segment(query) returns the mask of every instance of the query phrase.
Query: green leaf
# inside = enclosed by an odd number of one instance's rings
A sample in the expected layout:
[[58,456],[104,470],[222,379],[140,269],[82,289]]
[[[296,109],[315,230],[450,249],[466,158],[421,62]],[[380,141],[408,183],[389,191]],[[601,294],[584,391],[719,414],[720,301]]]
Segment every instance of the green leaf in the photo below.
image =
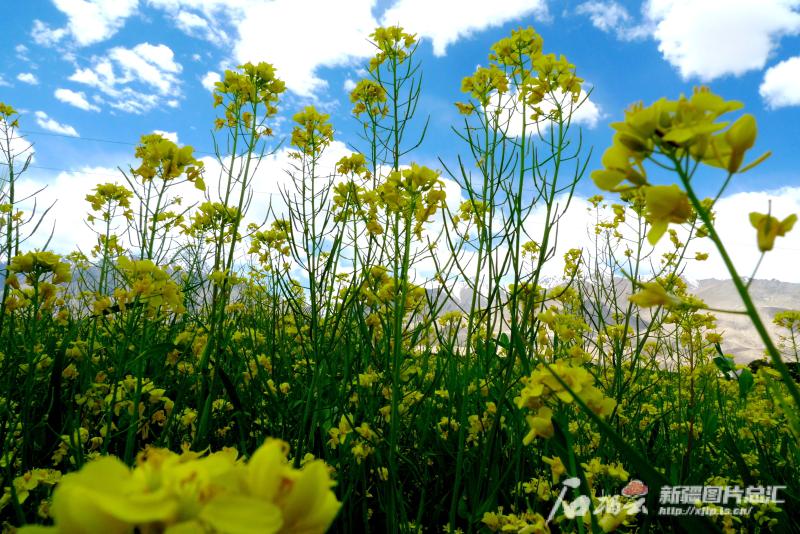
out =
[[727,378],[731,379],[731,374],[735,369],[735,364],[732,357],[725,355],[720,353],[720,355],[713,358],[715,364],[723,373]]
[[508,335],[505,333],[501,333],[499,337],[497,339],[497,344],[501,347],[507,351],[509,350],[510,346],[510,341]]
[[739,375],[738,379],[739,389],[739,393],[740,397],[744,399],[753,387],[754,381],[753,375],[749,369],[742,369]]

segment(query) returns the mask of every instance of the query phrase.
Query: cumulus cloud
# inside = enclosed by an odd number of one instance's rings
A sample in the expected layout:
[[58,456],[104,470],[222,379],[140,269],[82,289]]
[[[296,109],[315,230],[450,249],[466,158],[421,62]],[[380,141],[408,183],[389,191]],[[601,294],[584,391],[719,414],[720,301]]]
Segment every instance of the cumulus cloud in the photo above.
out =
[[[597,126],[598,122],[602,117],[602,112],[600,108],[596,103],[592,101],[590,97],[585,90],[582,90],[578,98],[579,106],[573,111],[572,121],[577,124],[585,126],[591,129]],[[543,109],[546,113],[550,111],[550,106],[544,106]]]
[[[98,167],[82,167],[73,171],[32,179],[26,176],[21,182],[21,194],[26,195],[48,185],[36,199],[40,206],[56,203],[42,228],[48,228],[56,222],[52,246],[57,252],[69,252],[79,245],[84,251],[94,245],[94,235],[85,225],[84,196],[98,184],[111,181],[124,182],[117,169]],[[743,192],[723,197],[716,206],[716,227],[740,274],[747,277],[752,273],[760,256],[756,242],[756,230],[751,227],[748,216],[749,211],[767,212],[771,201],[771,214],[782,219],[793,213],[800,213],[800,187],[787,187],[778,190]],[[265,158],[257,169],[252,184],[253,196],[249,212],[244,224],[265,222],[271,205],[273,216],[286,216],[287,209],[280,192],[290,185],[291,179],[286,170],[291,168],[290,149],[284,148]],[[597,216],[587,199],[575,196],[560,219],[555,257],[547,264],[542,276],[557,277],[563,272],[563,254],[571,248],[583,248],[586,253],[591,252],[595,237],[592,229]],[[776,240],[775,248],[767,254],[756,274],[757,278],[800,283],[800,272],[796,268],[797,255],[800,250],[800,231],[796,230]],[[709,259],[701,262],[690,260],[684,275],[691,280],[729,278],[726,268],[708,238],[696,240],[690,247],[688,257],[694,257],[695,252],[709,252]],[[524,226],[531,239],[540,240],[544,228],[545,212],[544,206],[535,206]],[[210,198],[217,199],[221,169],[215,158],[203,157]],[[320,163],[320,169],[333,169],[339,158],[351,152],[344,143],[336,141],[331,144]],[[456,182],[445,179],[446,203],[455,210],[466,197]],[[429,257],[417,265],[414,274],[419,282],[434,271],[434,262]],[[180,191],[187,205],[204,200],[203,195],[189,184]],[[441,227],[441,219],[439,214],[427,227],[428,235],[435,236]],[[657,255],[669,250],[668,238],[664,237],[655,250]],[[443,249],[435,252],[440,263],[449,259],[448,252]],[[567,197],[560,197],[556,203],[562,208],[567,205]],[[614,217],[607,208],[600,216],[609,219]],[[461,263],[471,262],[469,254],[465,254]],[[426,254],[424,245],[420,243],[418,252]],[[37,246],[38,242],[31,242],[29,246]],[[629,235],[630,231],[622,229],[624,234]]]
[[28,197],[37,192],[36,196],[29,198],[21,207],[29,211],[33,208],[34,200],[39,210],[52,205],[39,230],[25,246],[32,248],[41,248],[49,237],[51,229],[53,233],[49,248],[59,253],[69,253],[79,247],[86,252],[96,243],[96,235],[85,223],[89,207],[85,200],[85,196],[100,183],[113,182],[125,184],[124,179],[120,174],[118,169],[112,168],[87,166],[68,172],[60,172],[55,175],[31,177],[26,175],[19,183],[21,196]]
[[[779,190],[743,192],[725,196],[715,206],[716,222],[715,226],[739,274],[743,276],[751,276],[760,256],[756,240],[756,231],[751,225],[748,215],[751,211],[767,213],[771,201],[771,213],[780,220],[794,213],[800,214],[800,187],[787,187]],[[544,276],[556,276],[563,270],[563,254],[571,248],[584,248],[586,253],[591,252],[594,235],[592,228],[596,220],[596,214],[590,203],[584,198],[574,196],[565,215],[561,218],[558,233],[558,244],[555,257],[546,267]],[[800,252],[800,232],[794,231],[776,240],[774,249],[767,253],[755,277],[762,279],[775,279],[787,282],[800,283],[800,272],[796,268],[797,257]],[[704,261],[688,260],[684,276],[691,280],[714,279],[729,279],[730,275],[711,241],[706,238],[692,241],[687,257],[694,258],[696,252],[709,253],[709,258]],[[534,239],[541,235],[544,227],[544,209],[536,207],[533,211],[525,227]],[[670,250],[669,240],[664,236],[655,249],[656,257]],[[601,218],[608,220],[614,219],[609,209],[601,212]],[[619,227],[627,239],[635,235],[631,230]],[[682,237],[687,234],[677,226],[672,225]],[[561,206],[565,205],[566,198],[560,198]]]
[[[301,96],[310,96],[327,86],[327,82],[321,78],[318,71],[319,67],[333,67],[349,65],[374,53],[374,49],[366,39],[378,24],[371,14],[376,0],[350,0],[338,2],[321,1],[301,2],[294,0],[276,0],[268,3],[255,3],[249,7],[247,15],[237,22],[239,33],[234,49],[234,57],[238,63],[268,61],[275,65],[279,77],[285,81],[289,89]],[[302,37],[298,39],[297,28],[302,28]]]
[[193,12],[184,10],[179,10],[175,18],[176,26],[187,35],[220,44],[228,42],[229,38],[226,32],[212,24],[205,18]]
[[15,46],[16,57],[22,61],[29,61],[28,53],[29,51],[28,47],[23,44],[19,44]]
[[642,4],[641,15],[636,18],[617,0],[588,0],[577,6],[576,13],[588,17],[594,26],[602,31],[615,34],[620,40],[631,40],[650,37],[658,43],[658,48],[666,61],[676,68],[684,79],[695,78],[705,82],[729,75],[738,76],[750,71],[763,69],[783,37],[800,33],[800,0],[649,0]]
[[86,98],[85,93],[63,88],[58,88],[54,93],[55,98],[62,102],[66,103],[77,108],[87,111],[100,111],[99,107],[89,102]]
[[191,37],[207,40],[221,46],[230,44],[231,36],[225,30],[223,26],[235,20],[239,20],[245,17],[249,7],[255,4],[264,3],[259,0],[147,0],[148,6],[165,11],[170,21],[174,22],[177,28]]
[[[304,97],[315,96],[328,85],[318,72],[321,68],[346,66],[360,62],[374,53],[374,48],[367,40],[377,26],[398,24],[432,42],[435,54],[444,55],[447,47],[457,41],[481,31],[529,15],[545,18],[548,14],[546,0],[509,0],[493,5],[489,11],[481,0],[440,0],[433,2],[422,0],[395,0],[378,20],[373,14],[378,6],[377,0],[342,0],[335,2],[324,0],[275,0],[268,2],[257,0],[149,0],[148,5],[166,11],[179,29],[191,35],[217,42],[229,41],[236,63],[266,61],[273,63],[290,91]],[[236,29],[226,33],[223,28],[224,23]],[[297,28],[302,28],[302,38],[298,38]]]
[[27,84],[34,85],[38,85],[39,81],[37,77],[32,73],[28,72],[24,72],[17,75],[17,80]]
[[53,46],[63,39],[68,33],[67,28],[52,28],[47,24],[37,19],[33,21],[33,26],[31,32],[31,37],[35,43],[41,46]]
[[779,63],[770,68],[765,72],[763,80],[759,88],[759,92],[767,105],[771,109],[790,106],[800,106],[800,56],[795,56]]
[[13,160],[18,169],[29,156],[32,163],[35,158],[35,150],[33,145],[26,137],[22,135],[15,129],[10,129],[10,146],[4,146],[0,143],[0,161],[8,162],[9,160]]
[[659,50],[667,61],[676,68],[684,79],[697,78],[706,82],[727,75],[741,75],[749,71],[762,69],[784,35],[797,35],[800,31],[800,2],[796,0],[706,0],[699,2],[692,0],[650,0],[646,7],[646,15],[653,27],[653,36],[659,43]]
[[[345,0],[334,2],[323,0],[276,0],[269,2],[258,0],[150,0],[149,5],[166,11],[177,26],[184,32],[230,46],[232,53],[231,60],[237,63],[267,61],[275,66],[280,77],[286,82],[288,89],[301,96],[311,96],[327,86],[327,82],[320,77],[318,70],[322,67],[333,67],[347,65],[370,56],[374,51],[367,39],[378,23],[372,14],[378,0]],[[226,24],[236,29],[227,34],[222,27]],[[298,37],[298,28],[302,28],[302,37]]]
[[[716,227],[740,275],[749,276],[756,266],[760,255],[756,240],[756,231],[751,225],[748,215],[752,211],[768,213],[771,201],[771,214],[781,220],[794,213],[800,215],[800,187],[785,187],[777,190],[765,191],[742,192],[723,197],[716,207]],[[778,237],[773,250],[767,253],[756,275],[759,279],[775,279],[788,282],[800,283],[800,271],[796,267],[798,255],[800,251],[800,231],[795,230],[784,237]],[[695,279],[712,278],[729,278],[721,258],[714,252],[712,243],[707,240],[700,247],[710,253],[709,260],[702,262],[693,262],[688,274]]]
[[622,25],[629,23],[632,18],[625,7],[616,2],[589,1],[579,5],[575,11],[579,14],[587,15],[594,26],[603,31],[608,32],[616,29]]
[[53,5],[67,17],[67,25],[61,28],[53,28],[39,20],[35,20],[32,32],[32,37],[36,43],[45,46],[52,46],[60,42],[69,36],[72,42],[81,47],[101,42],[111,37],[123,26],[126,19],[134,14],[138,7],[138,0],[53,0]]
[[217,82],[221,81],[221,77],[219,73],[211,71],[209,71],[202,77],[201,82],[202,86],[209,91],[213,91]]
[[547,3],[543,0],[509,0],[502,2],[496,2],[489,6],[482,0],[440,0],[433,2],[426,0],[398,0],[381,16],[381,24],[386,25],[399,25],[412,32],[432,40],[434,55],[441,56],[445,55],[447,47],[462,38],[468,37],[479,31],[492,27],[496,27],[525,16],[536,16],[543,19],[548,16]]
[[34,115],[38,126],[43,129],[51,132],[65,135],[78,137],[79,135],[75,128],[66,124],[60,123],[48,116],[46,112],[42,111],[36,111]]
[[637,23],[625,7],[615,1],[590,0],[577,6],[576,13],[587,16],[595,27],[604,32],[613,33],[621,40],[630,40],[642,38],[649,34],[650,29],[646,23]]
[[[504,108],[500,120],[501,124],[508,123],[507,135],[518,138],[522,133],[522,105],[513,95],[500,98],[495,95],[491,109],[496,109],[500,104]],[[602,117],[602,112],[598,105],[592,101],[586,91],[582,89],[578,102],[572,110],[572,123],[589,128],[594,128]],[[556,109],[556,99],[564,110],[569,110],[571,103],[571,96],[557,90],[554,98],[548,97],[537,106],[546,114]],[[546,128],[550,123],[546,120],[539,122],[539,128]],[[530,109],[526,113],[528,120],[536,113]],[[533,128],[529,123],[525,130],[529,133],[533,133]]]
[[171,141],[177,144],[179,143],[178,136],[177,132],[172,132],[161,130],[153,130],[153,133],[161,135],[162,137]]
[[[111,182],[126,184],[118,169],[89,165],[71,170],[31,178],[26,176],[20,183],[20,196],[27,196],[43,188],[35,199],[39,206],[54,205],[44,222],[42,230],[28,245],[34,247],[43,245],[49,234],[50,227],[55,229],[50,248],[60,253],[67,253],[79,248],[86,251],[96,244],[96,235],[84,223],[88,207],[84,197],[100,183]],[[242,224],[263,223],[272,205],[273,215],[279,217],[286,216],[287,210],[280,193],[290,184],[291,178],[286,171],[295,161],[289,157],[291,149],[283,148],[274,153],[265,156],[255,171],[252,183],[253,194],[248,213]],[[217,160],[212,157],[203,157],[208,195],[214,202],[220,198],[220,178],[224,172]],[[326,150],[319,164],[321,169],[332,171],[340,158],[351,153],[344,143],[335,140]],[[187,206],[204,201],[204,194],[188,183],[183,183],[174,191],[184,199],[183,205]],[[177,137],[176,133],[157,130],[153,133]],[[32,198],[23,208],[33,207]]]
[[125,112],[138,113],[146,112],[163,102],[172,107],[177,106],[176,96],[180,96],[180,81],[178,76],[182,70],[182,66],[175,61],[173,51],[164,44],[153,45],[146,42],[129,49],[124,47],[113,47],[105,56],[93,56],[91,67],[79,68],[68,78],[72,81],[95,88],[108,98],[110,106]]

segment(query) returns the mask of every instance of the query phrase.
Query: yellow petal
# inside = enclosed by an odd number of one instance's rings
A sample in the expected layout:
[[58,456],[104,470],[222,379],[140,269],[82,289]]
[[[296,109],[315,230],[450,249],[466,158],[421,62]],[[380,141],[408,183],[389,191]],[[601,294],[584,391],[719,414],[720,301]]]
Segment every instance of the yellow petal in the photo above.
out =
[[51,513],[60,532],[71,533],[98,534],[127,534],[132,532],[132,526],[112,516],[98,506],[92,499],[92,494],[83,488],[76,486],[62,486],[57,489],[54,498]]
[[283,522],[279,508],[273,504],[258,498],[241,495],[223,495],[215,498],[206,505],[202,510],[199,517],[218,532],[228,534],[269,534],[277,532],[281,529]]
[[753,115],[749,114],[744,114],[732,124],[730,128],[725,134],[725,139],[734,151],[739,152],[744,152],[752,147],[755,141],[757,134],[757,128],[756,121]]
[[648,241],[652,246],[655,246],[667,230],[668,222],[664,220],[656,220],[651,223],[651,227],[647,235]]
[[281,484],[282,474],[286,460],[286,443],[280,440],[269,439],[255,452],[248,462],[247,467],[247,483],[252,495],[268,501],[274,501]]
[[325,464],[321,461],[313,461],[305,466],[296,480],[282,508],[286,525],[286,531],[295,534],[303,534],[324,533],[328,528],[338,512],[340,504],[337,500],[335,494],[330,488],[332,483]]
[[751,223],[751,224],[754,228],[758,228],[762,220],[766,217],[768,217],[766,215],[755,212],[751,212],[749,215],[749,219]]
[[597,187],[602,190],[609,191],[614,191],[624,179],[625,175],[621,171],[604,169],[591,172],[591,177]]
[[779,235],[783,236],[790,231],[791,231],[798,218],[797,214],[793,214],[784,219],[780,224],[779,231]]

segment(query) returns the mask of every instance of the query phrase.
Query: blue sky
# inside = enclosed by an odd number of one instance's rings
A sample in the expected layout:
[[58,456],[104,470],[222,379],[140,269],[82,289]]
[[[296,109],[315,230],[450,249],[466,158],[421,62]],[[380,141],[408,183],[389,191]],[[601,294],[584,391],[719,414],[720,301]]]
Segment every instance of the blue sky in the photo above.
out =
[[[628,104],[691,92],[693,85],[706,84],[726,98],[741,100],[758,121],[761,134],[754,152],[773,151],[773,157],[756,170],[735,179],[730,194],[776,196],[790,211],[800,207],[800,0],[651,0],[640,2],[525,0],[340,0],[42,0],[32,0],[7,6],[0,74],[0,100],[22,111],[22,130],[35,145],[35,163],[28,176],[38,184],[54,184],[56,197],[74,189],[90,188],[102,173],[115,180],[114,167],[130,163],[134,146],[90,140],[99,139],[135,144],[141,134],[157,130],[175,133],[180,141],[202,151],[211,149],[210,129],[215,116],[208,85],[219,73],[246,60],[273,62],[290,89],[280,107],[286,117],[311,103],[331,114],[340,142],[355,142],[356,121],[350,116],[347,84],[356,79],[373,51],[366,38],[376,25],[398,23],[421,37],[419,56],[425,77],[419,113],[432,119],[428,136],[413,159],[428,164],[466,152],[448,131],[461,121],[452,103],[461,99],[460,80],[486,60],[490,45],[517,27],[531,25],[544,37],[545,51],[566,55],[592,87],[591,110],[583,124],[586,143],[595,146],[595,161],[609,143],[612,132],[607,124],[620,119]],[[585,198],[597,192],[587,176],[577,192]],[[277,131],[288,134],[288,120]],[[81,139],[46,134],[75,134]]]

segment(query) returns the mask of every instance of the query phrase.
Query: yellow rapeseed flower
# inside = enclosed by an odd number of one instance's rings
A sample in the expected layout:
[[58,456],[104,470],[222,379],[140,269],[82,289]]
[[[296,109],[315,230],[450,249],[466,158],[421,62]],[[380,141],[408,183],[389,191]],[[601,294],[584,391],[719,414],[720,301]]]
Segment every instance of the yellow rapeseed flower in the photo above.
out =
[[692,212],[687,194],[676,185],[672,184],[668,186],[650,186],[646,188],[645,195],[646,217],[651,226],[647,236],[651,245],[655,245],[666,231],[670,223],[684,223],[692,216]]
[[780,236],[784,236],[792,229],[798,218],[795,213],[787,217],[782,221],[768,214],[762,214],[755,212],[751,212],[749,216],[752,226],[757,229],[757,237],[758,247],[760,251],[764,252],[772,250],[776,237]]
[[338,512],[339,503],[331,488],[333,484],[326,465],[320,460],[307,461],[301,469],[295,469],[287,461],[288,445],[281,440],[268,439],[245,464],[237,460],[236,450],[228,449],[209,455],[187,451],[179,455],[165,449],[149,448],[140,454],[135,468],[131,469],[115,457],[107,456],[88,463],[79,471],[64,476],[54,493],[51,514],[55,523],[53,527],[24,526],[19,532],[30,534],[38,532],[97,534],[129,533],[135,531],[153,533],[197,532],[218,533],[252,532],[267,533],[304,533],[313,534],[325,532]]
[[641,284],[642,289],[629,297],[629,301],[641,307],[666,306],[678,305],[682,302],[678,297],[667,292],[661,284],[657,282],[648,282]]

